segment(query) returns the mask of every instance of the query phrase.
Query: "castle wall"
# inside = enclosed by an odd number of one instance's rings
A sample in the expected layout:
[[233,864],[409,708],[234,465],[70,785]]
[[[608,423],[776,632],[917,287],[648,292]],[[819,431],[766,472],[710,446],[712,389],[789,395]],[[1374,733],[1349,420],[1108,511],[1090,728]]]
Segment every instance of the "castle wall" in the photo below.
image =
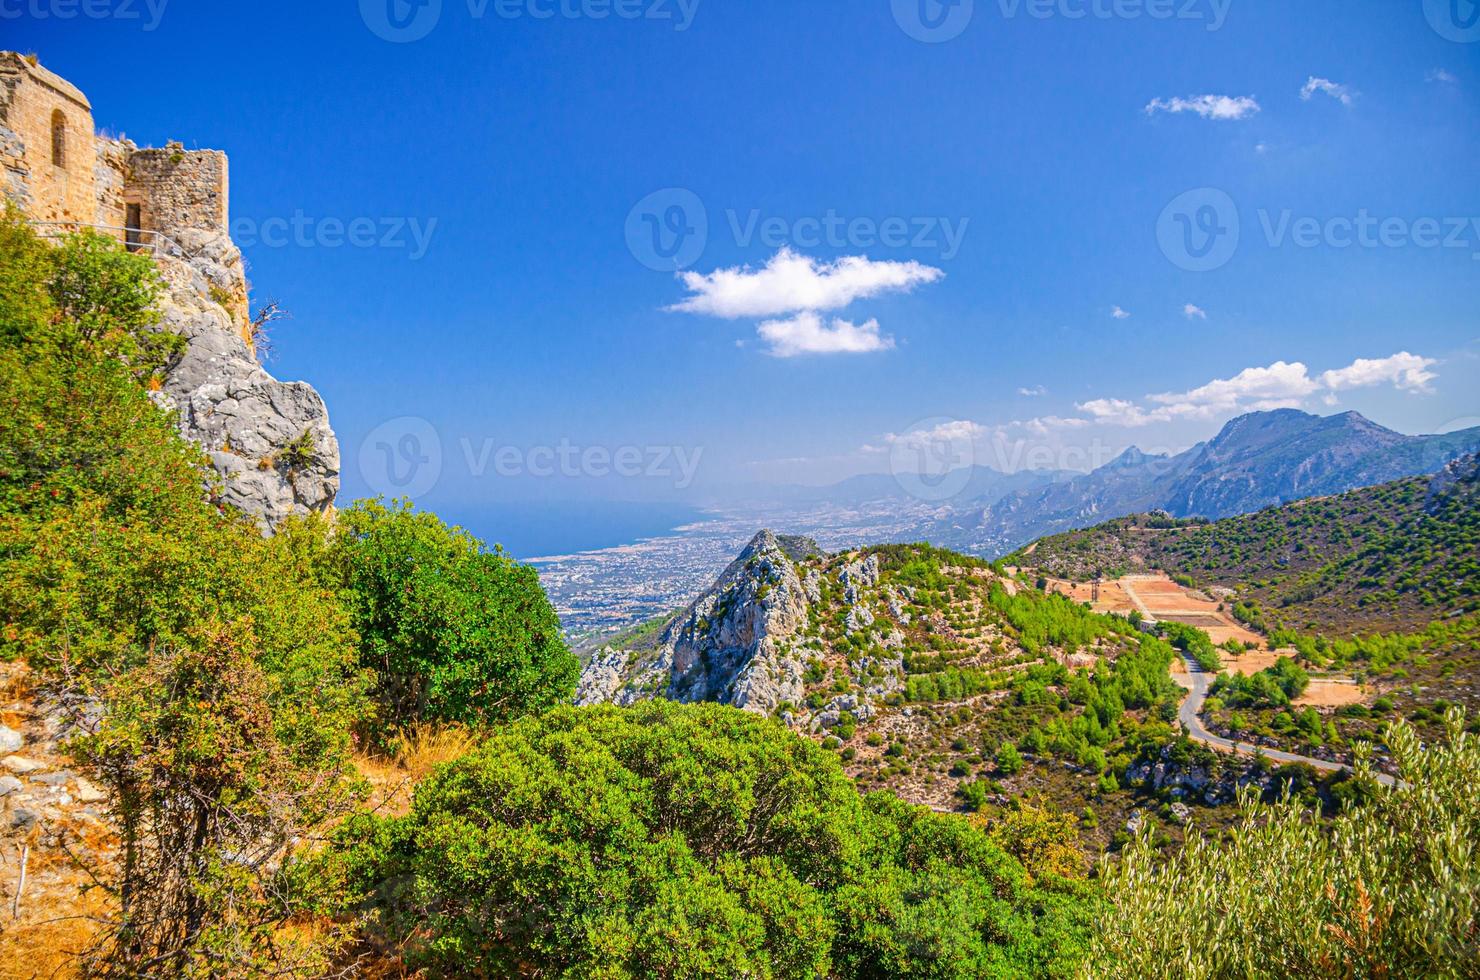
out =
[[[79,90],[63,79],[13,51],[0,53],[0,161],[6,169],[6,189],[20,192],[15,196],[36,221],[92,221],[95,211],[94,165],[95,161],[94,130],[90,104]],[[54,121],[61,128],[61,164],[55,163],[53,149]]]
[[[99,136],[96,141],[96,157],[94,169],[95,209],[93,223],[108,228],[126,228],[128,216],[126,190],[129,171],[129,157],[135,148],[132,143]],[[118,237],[123,238],[123,232],[117,232]]]
[[175,231],[194,229],[227,232],[229,220],[228,162],[224,152],[212,150],[186,150],[179,143],[171,143],[163,149],[135,149],[128,156],[128,173],[124,192],[125,202],[140,205],[142,229],[170,235]]
[[[13,52],[0,52],[0,191],[37,222],[61,221],[118,228],[135,227],[173,237],[186,230],[228,233],[228,163],[225,153],[213,150],[188,150],[174,141],[162,149],[139,148],[127,140],[95,136],[90,104],[78,89],[29,58]],[[60,164],[54,163],[54,122],[61,129]],[[132,207],[137,209],[137,223],[131,220]]]

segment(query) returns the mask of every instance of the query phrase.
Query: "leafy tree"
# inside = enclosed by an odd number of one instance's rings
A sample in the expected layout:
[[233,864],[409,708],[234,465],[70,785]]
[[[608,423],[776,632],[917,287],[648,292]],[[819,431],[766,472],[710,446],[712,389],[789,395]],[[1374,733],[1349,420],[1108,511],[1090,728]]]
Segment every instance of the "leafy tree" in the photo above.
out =
[[1241,673],[1230,675],[1224,674],[1215,679],[1211,691],[1231,707],[1284,707],[1304,693],[1309,683],[1309,674],[1290,657],[1279,657],[1274,665],[1248,677]]
[[497,549],[489,551],[473,536],[403,502],[362,501],[339,515],[337,534],[326,555],[329,580],[345,589],[361,641],[361,663],[377,673],[376,695],[386,721],[397,723],[425,720],[484,723],[507,719],[570,700],[579,674],[579,662],[564,644],[558,620],[531,567],[517,564]]
[[365,898],[364,935],[406,950],[410,963],[434,976],[539,974],[588,976],[941,977],[1068,975],[1081,957],[1094,906],[1084,888],[1046,873],[1034,884],[1019,863],[960,818],[935,814],[882,793],[860,798],[833,755],[773,722],[728,707],[659,702],[620,708],[561,709],[514,722],[469,756],[450,764],[418,787],[410,814],[399,818],[362,817],[346,828],[323,871]]
[[1085,854],[1080,844],[1076,818],[1069,813],[1052,809],[1032,802],[1023,801],[1000,819],[987,825],[986,829],[991,840],[1021,862],[1031,875],[1081,879],[1085,874]]

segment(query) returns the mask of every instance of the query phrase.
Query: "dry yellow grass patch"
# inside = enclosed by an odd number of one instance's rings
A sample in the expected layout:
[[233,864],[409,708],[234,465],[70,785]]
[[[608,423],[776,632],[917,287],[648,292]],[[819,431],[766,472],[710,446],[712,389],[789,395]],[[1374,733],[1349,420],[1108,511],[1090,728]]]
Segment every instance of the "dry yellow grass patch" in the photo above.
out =
[[416,784],[439,766],[460,757],[477,747],[479,739],[475,733],[460,725],[432,723],[417,723],[402,730],[393,755],[361,754],[355,758],[356,767],[371,785],[370,807],[378,812],[390,815],[404,814],[409,807],[412,792]]
[[35,978],[72,977],[82,975],[80,956],[95,945],[102,933],[102,925],[113,913],[111,899],[100,889],[95,888],[84,892],[48,896],[44,901],[24,906],[20,920],[11,920],[9,906],[0,913],[5,922],[0,928],[0,980],[31,980]]

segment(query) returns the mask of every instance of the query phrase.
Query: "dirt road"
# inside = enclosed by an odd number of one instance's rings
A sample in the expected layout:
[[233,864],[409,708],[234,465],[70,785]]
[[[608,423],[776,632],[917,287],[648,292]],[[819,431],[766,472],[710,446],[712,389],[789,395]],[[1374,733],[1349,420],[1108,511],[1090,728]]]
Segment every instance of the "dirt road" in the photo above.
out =
[[[1190,692],[1179,711],[1179,721],[1191,740],[1207,744],[1216,749],[1250,756],[1261,753],[1268,758],[1280,762],[1304,764],[1325,771],[1351,770],[1346,765],[1228,739],[1214,734],[1204,727],[1200,715],[1211,681],[1211,676],[1190,659],[1185,657],[1187,672],[1184,676]],[[1384,785],[1395,786],[1395,780],[1386,774],[1376,773],[1375,778]]]

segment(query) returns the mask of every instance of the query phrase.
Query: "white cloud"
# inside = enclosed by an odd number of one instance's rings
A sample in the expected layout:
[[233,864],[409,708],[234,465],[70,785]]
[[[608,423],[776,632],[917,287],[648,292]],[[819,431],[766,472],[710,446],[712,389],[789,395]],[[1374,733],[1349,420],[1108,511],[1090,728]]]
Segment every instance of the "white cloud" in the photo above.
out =
[[1205,417],[1221,411],[1232,411],[1244,408],[1264,409],[1279,407],[1293,407],[1320,387],[1310,377],[1304,363],[1278,361],[1268,366],[1247,368],[1231,378],[1215,380],[1186,392],[1149,395],[1149,400],[1163,406],[1173,417],[1185,415]]
[[1121,320],[1129,318],[1131,314],[1116,304],[1112,309],[1110,314],[1114,319]]
[[1014,421],[1007,426],[1024,428],[1037,435],[1046,435],[1054,430],[1080,428],[1091,424],[1090,420],[1081,418],[1063,417],[1056,415],[1049,415],[1021,421]]
[[1414,392],[1430,392],[1429,384],[1436,376],[1429,368],[1436,364],[1436,360],[1415,355],[1405,351],[1380,359],[1358,359],[1345,368],[1325,371],[1320,377],[1321,384],[1332,391],[1371,386],[1389,383],[1399,390]]
[[1135,427],[1143,426],[1154,421],[1165,420],[1154,418],[1134,403],[1128,400],[1109,398],[1101,398],[1077,404],[1078,409],[1091,417],[1088,421],[1101,424]]
[[1320,92],[1328,95],[1347,106],[1352,104],[1357,93],[1351,90],[1349,86],[1331,81],[1331,80],[1314,76],[1310,76],[1301,90],[1301,100],[1309,101],[1315,93]]
[[859,325],[837,317],[827,324],[817,313],[808,311],[786,319],[764,321],[757,326],[757,333],[770,345],[767,352],[776,357],[790,357],[807,354],[865,353],[892,349],[895,345],[893,337],[881,335],[878,322],[871,319]]
[[783,247],[759,270],[748,266],[720,269],[708,274],[687,271],[680,276],[685,286],[693,295],[667,309],[671,311],[704,314],[728,319],[775,316],[803,311],[835,310],[858,300],[889,292],[909,292],[919,285],[940,280],[945,274],[939,269],[916,262],[873,261],[863,256],[848,256],[831,263],[820,262]]
[[986,437],[992,430],[978,423],[968,420],[952,420],[939,423],[929,428],[916,429],[903,433],[887,433],[882,438],[882,444],[864,444],[857,452],[866,455],[889,453],[897,447],[928,449],[943,443],[967,444]]
[[1183,313],[1187,319],[1199,318],[1203,320],[1207,320],[1207,314],[1205,310],[1191,303],[1184,304]]
[[1457,84],[1458,78],[1450,72],[1442,68],[1437,68],[1426,73],[1425,80],[1431,83],[1437,82],[1447,84]]
[[1305,365],[1280,361],[1267,367],[1246,369],[1232,378],[1215,380],[1185,392],[1148,395],[1146,400],[1154,404],[1146,407],[1124,399],[1106,398],[1081,403],[1076,406],[1096,423],[1136,427],[1183,418],[1206,418],[1239,411],[1294,407],[1319,387],[1309,377]]
[[1358,359],[1346,367],[1326,371],[1314,378],[1304,363],[1278,361],[1265,367],[1250,367],[1227,379],[1217,379],[1189,391],[1148,395],[1142,403],[1118,398],[1100,398],[1076,405],[1090,423],[1135,427],[1184,419],[1203,419],[1254,411],[1301,407],[1312,397],[1320,393],[1325,404],[1336,404],[1335,391],[1390,383],[1395,389],[1412,393],[1428,393],[1435,374],[1429,370],[1437,361],[1406,352],[1379,359]]
[[1262,155],[1267,153],[1269,148],[1265,142],[1260,142],[1255,145],[1255,153]]
[[922,445],[944,441],[974,440],[989,434],[990,430],[978,423],[968,420],[952,420],[939,423],[929,429],[917,429],[903,434],[889,433],[884,438],[887,444]]
[[1249,96],[1234,97],[1223,95],[1206,94],[1187,98],[1175,97],[1167,99],[1157,98],[1148,103],[1144,110],[1149,116],[1159,111],[1175,114],[1186,112],[1192,112],[1205,119],[1222,120],[1238,120],[1246,118],[1260,111],[1260,106],[1254,98]]
[[1027,387],[1018,387],[1017,392],[1020,396],[1029,397],[1039,397],[1047,394],[1047,388],[1041,385]]

